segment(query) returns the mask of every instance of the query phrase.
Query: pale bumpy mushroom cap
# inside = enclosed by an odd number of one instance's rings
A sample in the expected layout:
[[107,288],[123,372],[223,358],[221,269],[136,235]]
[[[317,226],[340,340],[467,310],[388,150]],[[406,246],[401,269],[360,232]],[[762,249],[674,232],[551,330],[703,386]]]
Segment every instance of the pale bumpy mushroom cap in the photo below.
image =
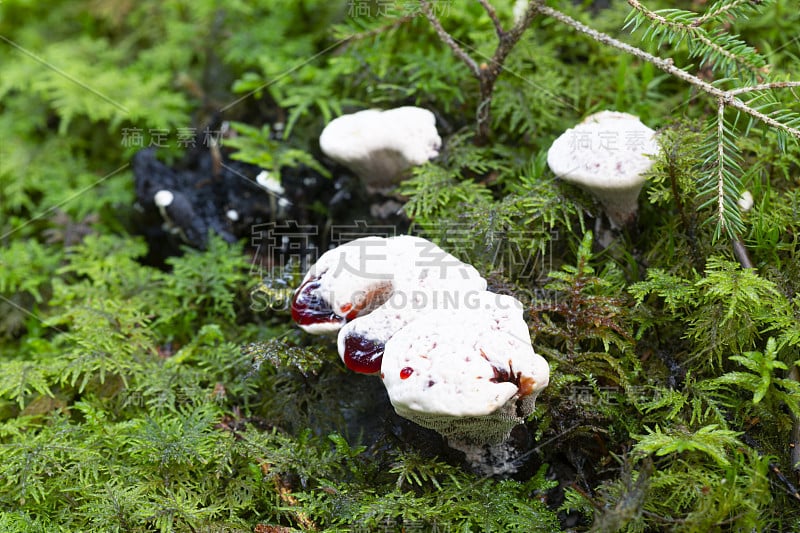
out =
[[323,254],[306,275],[293,300],[292,306],[293,316],[300,327],[311,333],[330,333],[338,331],[346,322],[368,313],[388,300],[395,291],[406,294],[418,291],[443,294],[459,283],[467,282],[472,290],[481,291],[487,284],[475,268],[462,262],[426,239],[410,236],[389,237],[365,237],[349,242]]
[[325,127],[319,139],[321,149],[327,156],[354,171],[367,185],[378,188],[384,188],[395,184],[403,172],[412,166],[421,164],[438,155],[442,143],[435,126],[435,116],[428,110],[411,106],[407,106],[384,111],[376,110],[366,110],[336,118]]
[[521,424],[532,411],[536,396],[549,382],[549,368],[546,361],[533,351],[527,326],[523,320],[521,303],[511,297],[484,292],[472,308],[434,311],[398,330],[386,344],[380,373],[397,414],[420,425],[436,430],[451,443],[493,444],[505,440],[515,425]]
[[[339,355],[348,368],[358,372],[371,374],[380,372],[383,353],[386,344],[395,333],[408,324],[418,320],[424,320],[429,313],[437,311],[472,309],[480,303],[486,287],[485,279],[476,276],[465,278],[456,277],[437,279],[433,276],[412,279],[404,274],[396,283],[396,289],[387,301],[368,314],[359,317],[343,326],[338,335],[337,344]],[[471,269],[470,265],[463,265]]]
[[588,117],[574,128],[569,129],[555,141],[548,151],[547,162],[550,168],[556,175],[593,193],[603,205],[605,211],[614,227],[623,227],[634,219],[638,210],[638,195],[645,181],[645,175],[654,163],[653,157],[659,153],[659,146],[655,138],[655,131],[646,126],[634,115],[610,111],[602,111]]

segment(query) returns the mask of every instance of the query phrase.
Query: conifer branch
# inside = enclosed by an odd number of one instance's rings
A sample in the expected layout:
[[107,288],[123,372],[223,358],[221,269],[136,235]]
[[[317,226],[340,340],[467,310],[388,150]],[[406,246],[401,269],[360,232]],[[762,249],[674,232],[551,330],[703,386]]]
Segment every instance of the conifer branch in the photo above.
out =
[[800,87],[800,81],[782,81],[780,82],[772,82],[738,88],[729,90],[729,94],[734,95],[744,94],[744,93],[778,89],[785,88],[791,88]]
[[724,117],[725,106],[723,98],[718,100],[717,121],[717,214],[719,227],[724,230],[728,229],[728,225],[726,221],[725,204],[725,191],[724,187],[725,183],[725,153],[724,148],[725,144],[724,139],[725,128]]
[[750,6],[753,0],[734,0],[729,4],[725,4],[721,2],[719,6],[715,6],[691,23],[691,26],[698,27],[709,21],[717,18],[727,13],[731,14],[736,8],[744,6],[745,7]]
[[[742,54],[736,53],[710,38],[706,31],[695,24],[696,20],[687,24],[677,20],[670,19],[646,8],[637,0],[627,0],[628,4],[635,10],[643,16],[659,25],[678,33],[686,34],[706,47],[707,49],[712,50],[722,57],[735,64],[738,64],[754,72],[764,72],[764,67],[748,60]],[[732,41],[727,42],[736,45]],[[707,58],[704,62],[708,62]]]
[[753,117],[772,127],[783,130],[800,140],[800,129],[784,124],[755,109],[735,96],[741,93],[769,88],[788,87],[800,87],[800,82],[774,82],[774,84],[762,84],[749,88],[741,89],[723,90],[676,66],[670,58],[665,59],[653,55],[634,46],[630,45],[589,27],[561,12],[547,6],[539,6],[538,11],[543,14],[559,21],[603,44],[619,49],[653,65],[665,72],[690,84],[718,100],[722,100],[724,105],[736,109]]

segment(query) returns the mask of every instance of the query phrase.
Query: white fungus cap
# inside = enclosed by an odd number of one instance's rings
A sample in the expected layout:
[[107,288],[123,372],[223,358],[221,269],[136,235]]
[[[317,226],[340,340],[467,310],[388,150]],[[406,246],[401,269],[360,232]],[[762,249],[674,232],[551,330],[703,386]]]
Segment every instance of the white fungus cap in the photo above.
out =
[[167,190],[160,190],[155,193],[154,198],[154,202],[157,207],[162,208],[169,207],[167,206],[171,205],[174,199],[174,195],[171,191]]
[[569,129],[556,140],[547,152],[547,163],[551,170],[559,177],[593,193],[603,205],[613,227],[623,227],[633,220],[638,210],[638,195],[645,181],[645,174],[654,165],[653,157],[659,153],[660,149],[655,137],[656,132],[643,124],[636,116],[625,113],[610,111],[603,111],[589,116],[574,128]]
[[522,313],[522,305],[512,297],[485,292],[473,308],[433,311],[401,328],[387,341],[381,369],[381,375],[392,404],[399,415],[425,427],[436,430],[452,443],[494,444],[506,440],[514,426],[521,424],[533,409],[536,396],[549,383],[549,367],[546,361],[534,351]]
[[[344,325],[338,334],[337,347],[341,359],[350,369],[364,373],[377,373],[380,368],[380,360],[382,349],[376,353],[363,352],[363,345],[374,347],[375,345],[384,346],[395,333],[408,324],[417,320],[424,320],[429,313],[441,310],[471,309],[481,304],[481,299],[485,293],[486,283],[483,278],[473,277],[464,279],[444,278],[435,283],[435,287],[430,283],[434,278],[428,276],[414,280],[404,276],[396,280],[395,289],[385,303],[366,315],[358,317]],[[348,342],[361,339],[359,354],[354,353],[348,346]],[[354,355],[360,355],[360,360],[354,360]]]
[[441,145],[441,139],[437,131],[433,113],[425,109],[411,106],[407,106],[384,111],[372,109],[341,116],[331,121],[324,129],[319,139],[320,148],[327,156],[354,171],[367,185],[379,188],[394,185],[404,171],[412,166],[421,164],[437,156]]
[[338,331],[346,321],[366,314],[385,302],[397,291],[399,297],[406,297],[413,308],[420,309],[426,305],[425,299],[453,297],[452,292],[460,288],[472,291],[483,291],[487,284],[475,268],[462,262],[423,237],[402,236],[386,238],[371,236],[354,240],[327,252],[309,269],[298,292],[313,283],[313,299],[323,305],[327,305],[334,314],[346,320],[306,324],[299,323],[300,327],[311,333],[330,333]]
[[754,203],[754,199],[751,192],[749,190],[745,190],[737,202],[740,208],[744,212],[748,212],[753,207]]
[[273,175],[266,170],[262,170],[255,178],[256,183],[269,192],[277,196],[283,195],[285,191],[280,181]]

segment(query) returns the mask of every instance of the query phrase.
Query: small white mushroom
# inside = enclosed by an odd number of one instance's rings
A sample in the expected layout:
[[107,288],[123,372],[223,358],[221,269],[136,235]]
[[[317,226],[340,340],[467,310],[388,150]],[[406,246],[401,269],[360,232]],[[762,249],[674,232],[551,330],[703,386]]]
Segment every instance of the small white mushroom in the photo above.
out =
[[324,129],[319,139],[320,148],[327,156],[352,170],[370,187],[385,188],[396,184],[404,171],[413,166],[421,164],[437,156],[441,145],[441,139],[436,129],[435,116],[429,110],[410,106],[383,111],[372,109],[338,117],[330,122]]
[[185,194],[178,191],[160,190],[153,195],[153,201],[160,213],[164,222],[164,229],[172,233],[177,234],[185,241],[197,245],[204,245],[206,236],[206,225],[196,214],[191,203]]
[[160,190],[155,193],[153,199],[154,203],[158,209],[163,221],[164,221],[163,225],[165,230],[170,231],[176,229],[173,222],[167,212],[167,207],[173,203],[174,199],[174,194],[168,190]]
[[172,192],[168,190],[160,190],[155,193],[154,198],[154,202],[157,207],[161,210],[165,208],[171,204],[174,200],[174,196]]
[[266,190],[268,192],[276,196],[280,196],[284,194],[285,190],[279,180],[274,175],[263,169],[255,178],[256,183]]
[[465,309],[433,311],[401,328],[386,343],[381,370],[381,375],[392,404],[399,415],[443,435],[451,446],[462,447],[471,445],[496,444],[506,440],[515,426],[522,423],[533,410],[536,396],[549,383],[549,368],[547,363],[532,347],[527,326],[523,320],[521,304],[513,298],[486,292],[478,300],[478,305]]
[[657,155],[660,149],[655,137],[655,131],[646,126],[635,116],[626,113],[603,111],[588,117],[574,128],[569,129],[556,140],[548,151],[547,162],[551,170],[559,177],[591,192],[601,202],[613,228],[623,228],[634,220],[638,211],[638,195],[645,181],[645,175],[654,163],[653,156]]
[[747,212],[752,208],[754,204],[754,200],[751,191],[745,190],[742,194],[737,203],[742,211],[743,212]]

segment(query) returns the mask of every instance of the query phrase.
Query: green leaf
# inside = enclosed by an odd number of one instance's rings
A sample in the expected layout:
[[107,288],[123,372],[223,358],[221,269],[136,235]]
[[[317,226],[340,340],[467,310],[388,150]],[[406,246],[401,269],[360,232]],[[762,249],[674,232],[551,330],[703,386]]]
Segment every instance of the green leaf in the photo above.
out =
[[663,430],[657,425],[654,429],[646,428],[649,434],[635,436],[638,442],[634,447],[635,451],[646,454],[653,453],[658,456],[664,456],[672,454],[693,451],[704,453],[721,465],[729,465],[728,449],[740,445],[738,438],[739,433],[731,430],[721,429],[715,424],[702,427],[694,432],[671,428]]

